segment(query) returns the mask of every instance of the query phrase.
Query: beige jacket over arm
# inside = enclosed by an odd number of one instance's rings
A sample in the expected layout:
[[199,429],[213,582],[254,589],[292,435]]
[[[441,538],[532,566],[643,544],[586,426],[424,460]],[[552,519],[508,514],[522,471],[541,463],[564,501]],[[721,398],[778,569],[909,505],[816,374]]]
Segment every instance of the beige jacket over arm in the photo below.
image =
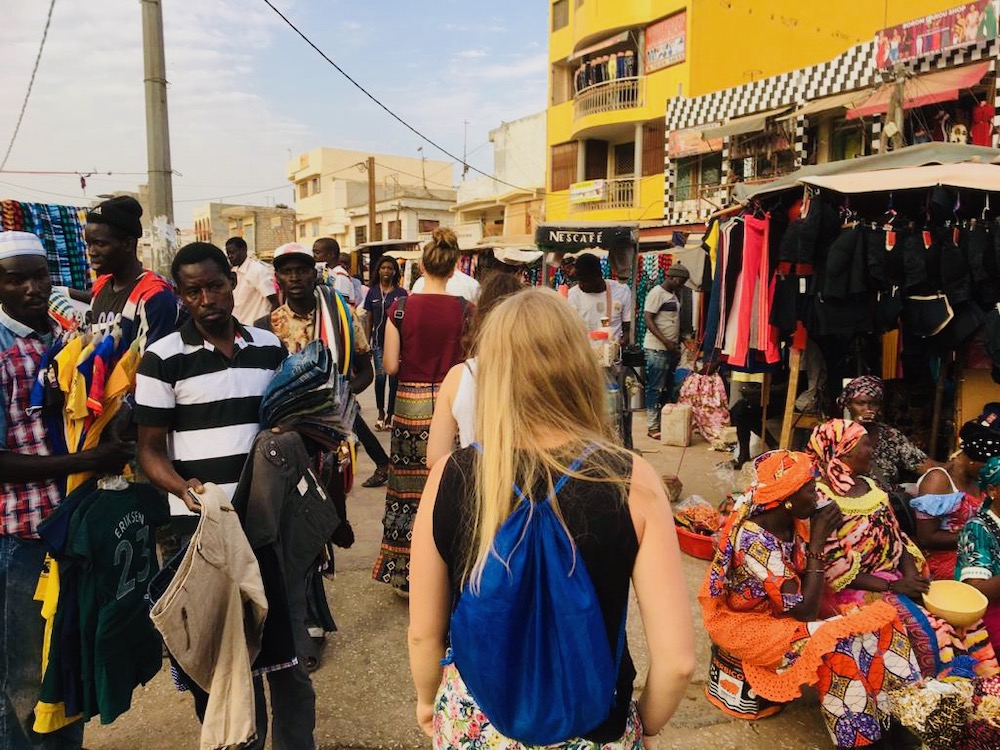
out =
[[224,493],[215,484],[206,484],[204,494],[200,495],[201,513],[198,526],[175,577],[151,611],[152,620],[178,664],[209,696],[201,736],[201,750],[212,750],[245,743],[256,735],[254,692],[251,665],[260,650],[263,627],[268,608],[259,567],[235,511]]

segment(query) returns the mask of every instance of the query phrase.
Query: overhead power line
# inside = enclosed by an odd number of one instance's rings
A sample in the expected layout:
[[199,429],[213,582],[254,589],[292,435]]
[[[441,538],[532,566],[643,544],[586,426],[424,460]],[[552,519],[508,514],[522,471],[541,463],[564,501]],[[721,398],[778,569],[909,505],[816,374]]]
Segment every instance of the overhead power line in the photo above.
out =
[[56,0],[51,0],[40,44],[23,103],[17,120],[16,125],[0,166],[0,171],[2,171],[6,165],[19,132],[32,90],[35,79],[47,38],[48,33]]
[[269,0],[262,0],[276,14],[304,41],[328,63],[369,99],[394,119],[417,136],[422,140],[462,166],[494,181],[514,189],[531,191],[531,189],[522,187],[503,180],[485,172],[476,167],[469,164],[427,136],[415,127],[411,125],[372,94],[352,77],[324,52]]

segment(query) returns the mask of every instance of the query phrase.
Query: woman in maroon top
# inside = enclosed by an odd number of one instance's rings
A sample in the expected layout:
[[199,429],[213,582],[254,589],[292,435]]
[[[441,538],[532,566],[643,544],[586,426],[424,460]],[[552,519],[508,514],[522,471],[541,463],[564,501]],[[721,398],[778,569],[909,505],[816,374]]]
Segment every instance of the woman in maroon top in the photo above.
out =
[[409,562],[413,523],[429,470],[427,464],[427,438],[439,389],[449,369],[465,359],[462,342],[471,305],[462,298],[446,294],[445,286],[455,269],[460,251],[454,231],[438,227],[422,251],[421,271],[426,280],[423,292],[395,302],[390,308],[385,334],[383,366],[387,375],[398,375],[398,387],[392,425],[390,460],[382,545],[373,572],[373,579],[389,584],[400,594],[407,595],[409,588]]

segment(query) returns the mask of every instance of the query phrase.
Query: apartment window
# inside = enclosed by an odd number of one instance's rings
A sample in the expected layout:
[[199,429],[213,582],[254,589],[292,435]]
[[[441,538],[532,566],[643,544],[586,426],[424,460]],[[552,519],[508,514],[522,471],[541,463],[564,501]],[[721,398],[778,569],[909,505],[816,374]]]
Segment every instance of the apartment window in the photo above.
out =
[[298,225],[298,234],[299,238],[305,238],[307,229],[306,225],[307,224],[303,223]]
[[361,245],[367,241],[367,227],[363,225],[355,227],[354,234],[355,246]]
[[297,184],[298,190],[298,199],[305,199],[308,195],[308,181],[303,181]]
[[551,146],[551,189],[554,191],[567,190],[572,183],[576,182],[577,170],[577,164],[578,142],[575,141]]
[[315,195],[321,193],[321,180],[319,176],[313,177],[310,181],[310,194]]
[[310,235],[313,237],[317,237],[319,234],[319,220],[314,220],[310,226]]
[[402,231],[401,233],[402,224],[401,220],[390,220],[388,223],[388,239],[402,239]]
[[552,106],[558,105],[568,101],[573,97],[573,72],[569,67],[559,64],[553,64],[551,67],[551,79],[550,83],[551,99]]
[[383,237],[383,224],[379,221],[375,226],[374,241],[382,241]]
[[569,22],[569,4],[568,0],[557,0],[552,5],[552,31],[557,31],[567,26]]
[[674,192],[675,200],[680,201],[697,200],[708,189],[721,184],[722,166],[722,156],[718,153],[713,153],[681,159],[677,160],[677,173],[676,188]]
[[606,179],[608,175],[608,157],[609,145],[607,141],[592,139],[586,141],[585,150],[584,180]]
[[418,219],[418,233],[429,233],[440,226],[440,221],[431,219]]
[[665,122],[661,120],[653,123],[648,123],[643,126],[642,171],[643,176],[662,174],[664,169],[665,149]]
[[635,146],[634,141],[622,144],[616,144],[614,148],[614,173],[616,177],[623,177],[635,175]]

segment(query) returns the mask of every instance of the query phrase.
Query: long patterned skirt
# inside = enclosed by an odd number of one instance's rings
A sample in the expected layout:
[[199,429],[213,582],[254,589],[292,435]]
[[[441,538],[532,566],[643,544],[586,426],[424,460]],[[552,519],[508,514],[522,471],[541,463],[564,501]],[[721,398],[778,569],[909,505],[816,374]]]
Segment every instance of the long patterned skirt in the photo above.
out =
[[373,579],[389,584],[401,591],[408,591],[410,549],[413,525],[421,497],[429,472],[426,458],[429,431],[440,383],[417,383],[400,381],[398,385],[391,438],[390,460],[385,509],[383,521],[384,533],[379,555],[372,573]]
[[992,677],[1000,672],[1000,668],[986,628],[982,621],[962,631],[956,629],[946,621],[933,615],[927,610],[906,597],[898,596],[891,593],[880,593],[849,589],[845,589],[834,595],[837,609],[845,614],[860,606],[882,599],[895,607],[917,658],[923,677],[946,677],[959,669],[958,676]]

